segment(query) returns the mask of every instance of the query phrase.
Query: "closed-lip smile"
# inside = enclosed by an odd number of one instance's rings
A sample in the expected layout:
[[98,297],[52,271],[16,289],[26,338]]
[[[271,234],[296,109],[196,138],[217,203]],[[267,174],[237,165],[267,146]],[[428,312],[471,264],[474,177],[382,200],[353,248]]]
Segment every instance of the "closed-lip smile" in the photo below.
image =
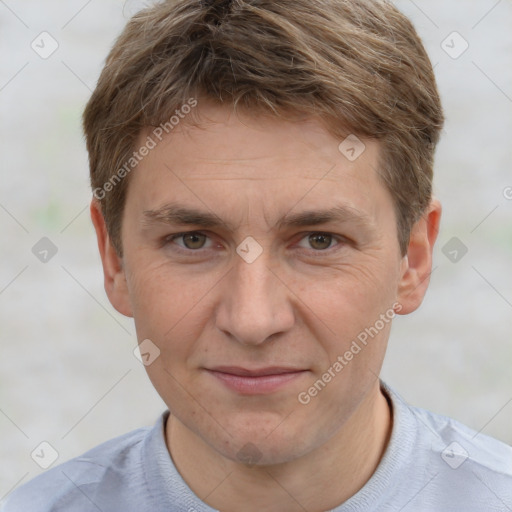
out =
[[308,370],[301,368],[277,366],[266,367],[250,369],[236,366],[217,366],[212,368],[206,368],[207,372],[218,380],[231,390],[241,394],[248,395],[266,394],[274,392],[298,378],[306,374]]
[[275,366],[271,367],[266,367],[258,369],[247,369],[242,367],[228,366],[219,366],[211,369],[211,371],[215,371],[234,375],[256,377],[260,376],[277,375],[288,373],[294,373],[302,371],[306,371],[302,368],[282,367]]

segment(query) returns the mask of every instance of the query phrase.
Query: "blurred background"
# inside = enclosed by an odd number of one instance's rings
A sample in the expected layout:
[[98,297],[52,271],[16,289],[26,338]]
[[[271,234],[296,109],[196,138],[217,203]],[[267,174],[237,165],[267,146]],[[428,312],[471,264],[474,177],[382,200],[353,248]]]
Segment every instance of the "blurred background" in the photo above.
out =
[[[165,406],[147,379],[143,365],[133,356],[136,343],[133,321],[115,312],[104,293],[102,269],[88,210],[90,198],[87,158],[80,123],[82,110],[94,87],[108,51],[129,17],[150,2],[113,0],[0,0],[0,231],[3,237],[0,246],[0,498],[39,473],[48,465],[63,462],[112,437],[144,425],[152,425]],[[445,206],[429,291],[421,308],[413,314],[395,320],[382,377],[410,403],[453,417],[479,431],[512,444],[512,171],[512,3],[508,0],[399,0],[395,4],[412,19],[429,52],[436,73],[447,119],[436,160],[435,193]]]

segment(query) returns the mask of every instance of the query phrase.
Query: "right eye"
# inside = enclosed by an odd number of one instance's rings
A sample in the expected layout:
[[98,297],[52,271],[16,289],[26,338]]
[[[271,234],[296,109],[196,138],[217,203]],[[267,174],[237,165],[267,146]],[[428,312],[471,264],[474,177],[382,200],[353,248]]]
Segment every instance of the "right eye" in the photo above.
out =
[[[179,247],[178,251],[189,252],[197,252],[200,250],[205,248],[205,244],[209,237],[204,233],[197,231],[188,232],[170,235],[165,238],[165,245],[167,246],[173,244]],[[181,243],[176,242],[179,240]],[[207,249],[212,247],[206,247]]]

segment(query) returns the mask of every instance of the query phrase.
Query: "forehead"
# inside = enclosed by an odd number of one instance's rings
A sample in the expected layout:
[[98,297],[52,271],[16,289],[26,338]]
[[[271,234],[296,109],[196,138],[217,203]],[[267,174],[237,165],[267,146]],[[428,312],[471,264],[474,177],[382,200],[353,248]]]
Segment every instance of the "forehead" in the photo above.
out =
[[131,178],[128,195],[135,199],[141,211],[162,209],[170,202],[178,202],[185,207],[187,203],[197,211],[199,207],[234,215],[229,207],[251,209],[254,213],[259,208],[267,214],[282,212],[296,205],[296,211],[345,206],[347,210],[358,211],[365,217],[374,217],[379,214],[377,206],[383,199],[389,203],[390,197],[378,176],[378,163],[381,145],[376,141],[337,138],[331,134],[320,120],[311,118],[298,121],[288,121],[269,116],[234,113],[231,108],[200,104],[201,111],[198,124],[187,124],[186,118],[168,134],[164,134],[161,141],[155,138],[153,129],[147,129],[139,138],[139,145],[143,145],[148,137],[155,139],[156,145],[138,165]]
[[[206,104],[200,104],[194,112],[193,125],[186,117],[177,123],[168,133],[164,133],[162,141],[157,141],[157,151],[151,151],[148,160],[156,154],[163,155],[166,147],[170,145],[173,152],[181,161],[200,162],[206,165],[217,164],[217,172],[222,172],[222,164],[237,164],[229,169],[231,173],[240,167],[240,176],[244,176],[243,166],[261,161],[302,161],[306,156],[308,165],[324,168],[328,164],[343,163],[345,167],[357,167],[356,160],[364,160],[366,164],[377,163],[380,146],[378,142],[366,140],[364,143],[348,130],[343,135],[335,136],[327,129],[327,125],[319,118],[290,115],[290,120],[257,112],[233,111],[232,107],[215,105],[206,100]],[[146,138],[153,136],[154,128],[146,128],[139,138],[139,145],[143,144]],[[278,178],[282,175],[269,168],[269,175],[258,175],[251,178]],[[297,171],[303,166],[296,166]]]

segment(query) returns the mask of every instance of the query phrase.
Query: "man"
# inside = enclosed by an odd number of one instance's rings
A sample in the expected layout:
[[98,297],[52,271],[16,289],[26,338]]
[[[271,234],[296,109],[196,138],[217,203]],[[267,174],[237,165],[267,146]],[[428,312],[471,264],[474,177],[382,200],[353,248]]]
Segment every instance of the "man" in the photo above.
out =
[[428,286],[433,246],[439,229],[441,206],[432,195],[433,156],[444,118],[430,62],[412,24],[389,2],[362,0],[249,0],[215,1],[180,0],[161,3],[134,16],[116,42],[84,114],[93,196],[91,212],[103,265],[106,293],[116,310],[133,318],[149,377],[168,407],[155,426],[128,433],[48,471],[14,492],[3,510],[44,511],[326,511],[499,511],[512,509],[512,448],[447,418],[409,406],[378,378],[394,316],[417,310]]

